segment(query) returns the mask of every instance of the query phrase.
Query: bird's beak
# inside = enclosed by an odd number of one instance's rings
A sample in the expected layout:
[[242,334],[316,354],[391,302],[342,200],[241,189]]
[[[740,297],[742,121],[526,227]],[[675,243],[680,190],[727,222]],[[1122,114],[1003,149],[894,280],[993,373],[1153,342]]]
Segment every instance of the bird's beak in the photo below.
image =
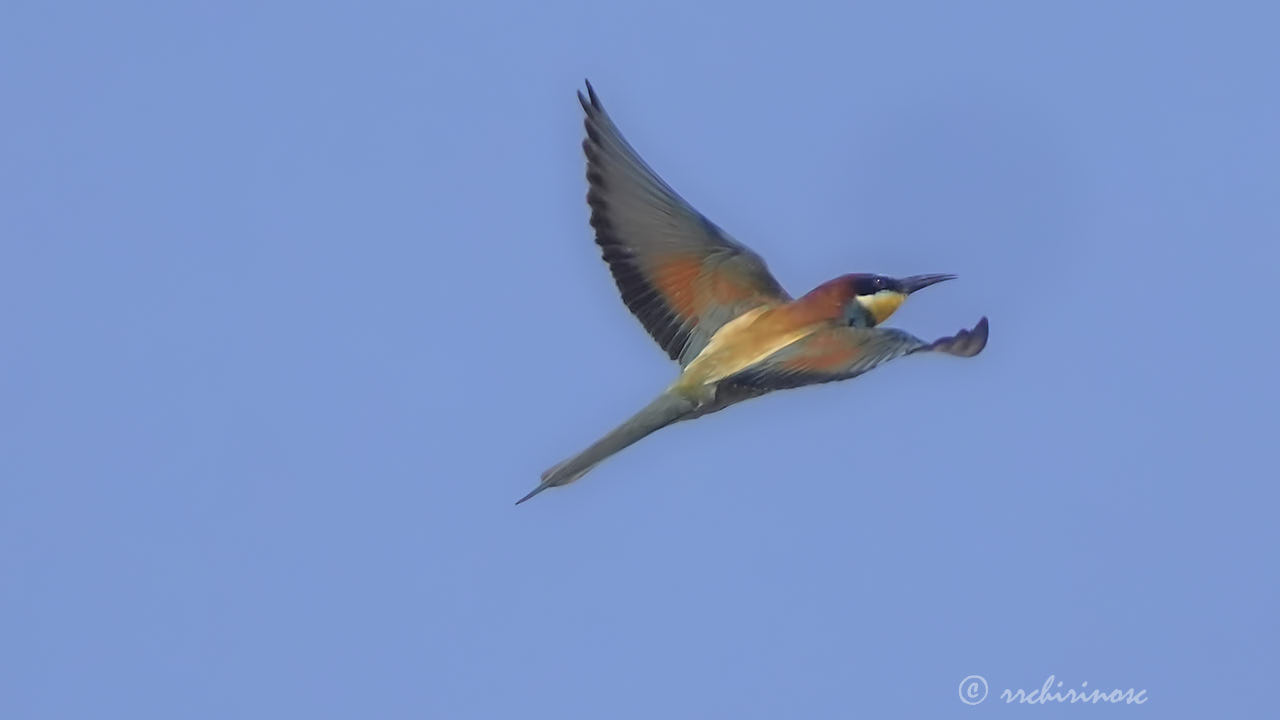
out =
[[908,295],[931,285],[945,281],[955,279],[956,276],[951,274],[929,274],[925,275],[918,275],[906,277],[899,280],[901,284],[903,293]]

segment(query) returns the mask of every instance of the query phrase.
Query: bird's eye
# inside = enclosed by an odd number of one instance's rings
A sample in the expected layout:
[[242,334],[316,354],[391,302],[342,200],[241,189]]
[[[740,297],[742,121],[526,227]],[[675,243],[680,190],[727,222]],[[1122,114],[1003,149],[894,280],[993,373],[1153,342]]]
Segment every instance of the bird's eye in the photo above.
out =
[[892,279],[882,276],[872,276],[868,275],[860,278],[855,286],[856,293],[860,295],[872,295],[882,291],[893,287]]

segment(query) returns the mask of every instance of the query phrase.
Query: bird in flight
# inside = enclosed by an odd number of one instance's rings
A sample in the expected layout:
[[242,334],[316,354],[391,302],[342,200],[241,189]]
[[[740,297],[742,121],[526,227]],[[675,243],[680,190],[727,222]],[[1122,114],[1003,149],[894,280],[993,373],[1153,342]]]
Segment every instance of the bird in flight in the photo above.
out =
[[705,415],[772,391],[853,378],[897,357],[924,352],[940,352],[962,357],[974,357],[987,345],[988,322],[985,316],[971,329],[930,342],[881,324],[914,292],[954,277],[944,273],[897,278],[863,273],[841,275],[794,300],[772,276],[761,257],[699,213],[652,170],[623,137],[587,81],[587,95],[577,94],[585,113],[588,202],[596,238],[626,306],[682,370],[676,380],[641,411],[579,453],[543,472],[540,484],[516,503],[520,504],[546,489],[571,484],[609,457],[667,425]]

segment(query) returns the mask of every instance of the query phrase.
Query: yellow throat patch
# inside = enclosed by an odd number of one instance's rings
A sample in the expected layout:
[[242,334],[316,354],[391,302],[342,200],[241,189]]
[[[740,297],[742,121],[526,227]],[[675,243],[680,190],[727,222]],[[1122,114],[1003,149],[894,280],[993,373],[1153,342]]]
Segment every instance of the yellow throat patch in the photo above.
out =
[[896,311],[903,303],[907,296],[904,294],[889,290],[882,290],[871,295],[864,295],[856,296],[856,300],[871,313],[877,324],[882,323]]

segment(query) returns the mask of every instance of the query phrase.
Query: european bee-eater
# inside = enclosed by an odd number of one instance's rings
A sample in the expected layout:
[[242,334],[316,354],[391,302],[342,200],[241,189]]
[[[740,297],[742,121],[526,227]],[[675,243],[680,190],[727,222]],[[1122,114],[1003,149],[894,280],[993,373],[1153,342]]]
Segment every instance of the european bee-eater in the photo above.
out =
[[988,323],[984,316],[973,328],[927,343],[901,330],[879,327],[914,292],[955,276],[934,274],[896,278],[870,274],[848,274],[826,282],[796,300],[789,297],[759,256],[707,219],[666,184],[623,138],[588,82],[587,95],[577,94],[585,113],[588,200],[595,237],[625,303],[653,338],[683,369],[675,381],[645,408],[580,453],[544,471],[540,484],[517,504],[546,489],[572,483],[607,458],[657,430],[678,421],[695,418],[775,390],[853,378],[891,359],[919,352],[941,352],[963,357],[974,357],[987,345]]

